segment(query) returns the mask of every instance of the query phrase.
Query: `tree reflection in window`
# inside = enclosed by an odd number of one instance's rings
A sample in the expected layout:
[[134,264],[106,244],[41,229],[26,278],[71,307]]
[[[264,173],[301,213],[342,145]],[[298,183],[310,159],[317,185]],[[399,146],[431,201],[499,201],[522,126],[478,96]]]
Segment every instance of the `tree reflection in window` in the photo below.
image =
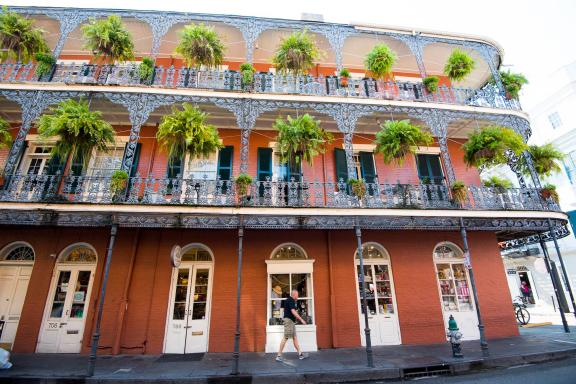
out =
[[210,254],[206,249],[199,247],[194,247],[186,250],[185,252],[182,256],[182,261],[191,261],[198,262],[202,261],[207,262],[211,262],[212,258]]
[[97,258],[95,252],[90,248],[86,246],[77,246],[68,252],[66,256],[62,258],[60,262],[65,263],[92,263],[96,262]]
[[294,245],[284,245],[277,249],[275,253],[271,257],[271,259],[276,260],[302,260],[306,259],[306,256],[302,250],[298,247]]

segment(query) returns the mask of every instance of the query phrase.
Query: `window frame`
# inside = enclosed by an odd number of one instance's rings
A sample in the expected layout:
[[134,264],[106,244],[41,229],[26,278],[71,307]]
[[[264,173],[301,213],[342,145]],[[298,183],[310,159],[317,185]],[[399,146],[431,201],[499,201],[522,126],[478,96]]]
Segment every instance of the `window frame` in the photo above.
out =
[[[450,242],[442,242],[435,245],[432,255],[435,272],[435,277],[438,289],[440,304],[443,312],[471,313],[475,311],[475,303],[471,287],[469,271],[466,265],[466,257],[462,249],[455,244]],[[449,265],[451,275],[449,279],[445,278],[441,281],[450,281],[454,290],[454,295],[446,295],[442,293],[442,288],[440,281],[438,265]],[[456,283],[465,279],[456,279],[454,272],[454,265],[461,265],[464,272],[468,291],[468,295],[460,295],[458,292],[458,287]],[[436,249],[442,246],[447,246],[452,249],[453,252],[457,252],[460,256],[454,256],[441,259],[436,257]],[[443,297],[445,296],[451,296],[455,297],[456,309],[445,307]],[[461,309],[461,305],[459,297],[467,297],[469,298],[470,308],[465,310]]]

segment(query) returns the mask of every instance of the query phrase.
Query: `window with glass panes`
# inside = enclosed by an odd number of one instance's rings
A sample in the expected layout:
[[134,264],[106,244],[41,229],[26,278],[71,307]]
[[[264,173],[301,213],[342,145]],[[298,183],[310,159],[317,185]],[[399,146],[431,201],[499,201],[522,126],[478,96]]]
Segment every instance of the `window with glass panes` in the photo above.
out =
[[454,311],[461,312],[473,310],[471,294],[468,273],[464,263],[464,256],[461,250],[456,247],[449,244],[443,244],[436,247],[434,254],[434,258],[437,276],[443,309],[447,311]]
[[95,151],[88,170],[88,176],[101,177],[108,177],[112,176],[113,172],[121,168],[125,145],[124,144],[112,147],[111,147],[106,151]]
[[555,129],[561,126],[562,125],[562,121],[558,112],[554,112],[548,116],[548,119],[553,129]]

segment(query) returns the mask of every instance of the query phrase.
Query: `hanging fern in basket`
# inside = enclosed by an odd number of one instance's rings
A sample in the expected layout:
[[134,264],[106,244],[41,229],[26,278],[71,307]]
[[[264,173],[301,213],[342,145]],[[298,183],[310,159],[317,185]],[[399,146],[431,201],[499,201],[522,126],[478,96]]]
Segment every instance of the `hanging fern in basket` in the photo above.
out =
[[397,121],[389,120],[382,124],[380,130],[376,135],[376,152],[381,153],[383,156],[385,165],[395,162],[401,165],[406,157],[410,153],[415,153],[417,147],[422,146],[427,146],[433,143],[433,138],[431,134],[422,130],[419,126],[411,124],[409,120],[403,120]]

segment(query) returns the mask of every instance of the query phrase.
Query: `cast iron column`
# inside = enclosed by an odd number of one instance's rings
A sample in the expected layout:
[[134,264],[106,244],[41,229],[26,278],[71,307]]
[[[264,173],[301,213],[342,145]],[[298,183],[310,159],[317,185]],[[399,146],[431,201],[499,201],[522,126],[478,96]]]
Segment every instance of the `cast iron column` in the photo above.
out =
[[550,259],[545,241],[540,236],[540,244],[544,254],[545,264],[551,279],[558,305],[565,333],[570,333],[570,329],[569,329],[565,315],[561,305],[560,295],[560,291],[561,287],[560,282],[556,281],[556,277],[552,270],[552,266],[550,260]]
[[357,249],[359,260],[360,268],[360,272],[358,277],[361,290],[361,297],[362,303],[361,305],[364,316],[365,328],[365,338],[367,358],[367,366],[373,368],[374,366],[373,359],[373,355],[371,345],[371,340],[369,323],[367,309],[367,303],[365,287],[364,270],[363,256],[362,251],[362,247],[361,230],[359,225],[355,225],[355,230],[357,241]]
[[465,229],[463,218],[460,216],[460,230],[464,248],[466,266],[469,272],[470,282],[475,303],[476,310],[478,321],[478,325],[480,336],[480,342],[482,353],[485,357],[489,355],[488,346],[485,336],[485,328],[482,320],[479,302],[478,298],[473,269],[471,263],[470,253],[468,244],[466,227]]
[[100,327],[107,285],[112,256],[113,249],[118,228],[118,224],[114,223],[111,228],[110,237],[106,258],[103,281],[100,291],[96,322],[95,329],[92,338],[91,352],[89,358],[89,364],[87,372],[87,376],[89,377],[93,376],[96,362],[98,345],[100,336]]
[[241,293],[242,268],[243,246],[243,235],[244,237],[243,219],[241,215],[239,219],[238,238],[238,260],[237,283],[236,318],[236,326],[234,342],[233,362],[233,366],[232,375],[238,375],[239,371],[239,353],[240,331],[240,315]]
[[[565,266],[560,250],[556,235],[553,227],[550,218],[547,219],[550,231],[560,263],[567,290],[568,290],[572,304],[572,308],[576,317],[576,305],[569,278]],[[561,288],[561,285],[558,286]]]

